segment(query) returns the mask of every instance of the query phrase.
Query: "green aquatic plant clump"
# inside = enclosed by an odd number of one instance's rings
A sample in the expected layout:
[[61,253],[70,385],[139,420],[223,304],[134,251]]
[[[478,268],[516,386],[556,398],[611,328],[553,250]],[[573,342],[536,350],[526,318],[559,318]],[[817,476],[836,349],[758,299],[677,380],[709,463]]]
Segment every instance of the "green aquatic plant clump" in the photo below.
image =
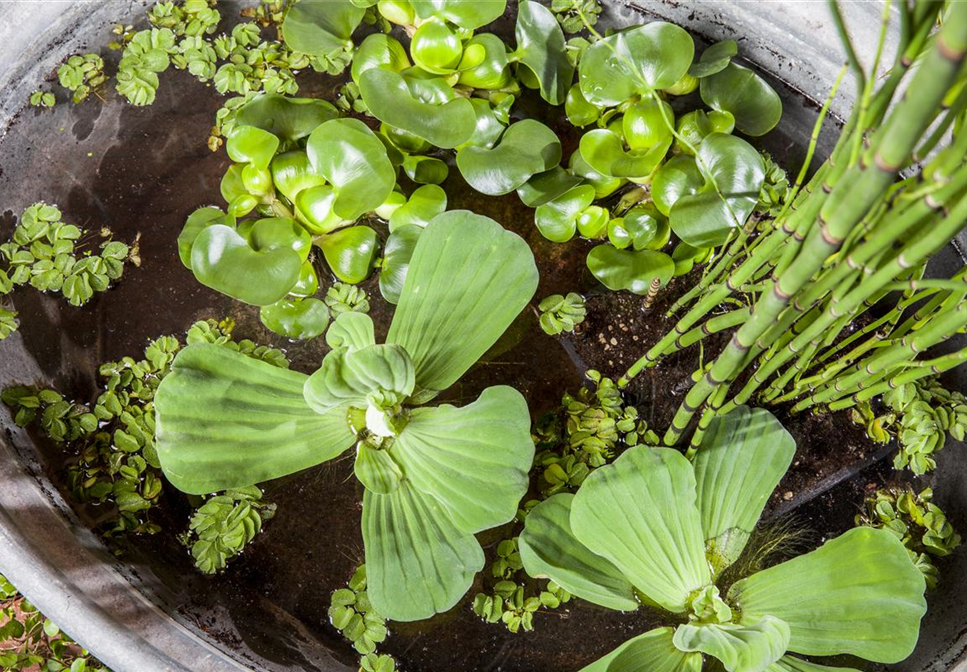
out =
[[[163,481],[156,445],[155,394],[161,382],[171,371],[171,364],[183,345],[174,336],[163,336],[148,343],[142,359],[126,357],[116,362],[106,362],[99,367],[100,392],[95,402],[90,405],[73,401],[54,389],[31,386],[7,387],[0,396],[13,412],[15,422],[24,428],[36,423],[46,436],[70,450],[76,457],[68,462],[67,479],[72,498],[79,502],[113,505],[117,511],[104,517],[99,529],[105,537],[120,541],[128,534],[156,534],[161,528],[151,515],[159,504],[163,489]],[[233,338],[234,322],[209,320],[196,322],[187,332],[186,344],[202,343],[215,345],[281,368],[288,368],[288,361],[281,351],[256,344],[250,340]],[[207,537],[194,545],[198,567],[207,572],[218,569],[248,541],[235,536],[236,525],[223,522],[212,529],[218,504],[214,504],[197,520],[207,519]],[[260,494],[249,496],[251,506],[264,512],[268,510],[259,500]],[[242,524],[244,529],[251,529],[251,524]]]
[[643,669],[701,670],[704,656],[714,657],[728,672],[753,672],[825,669],[790,654],[821,656],[849,654],[881,663],[896,663],[910,654],[918,638],[920,621],[926,609],[924,576],[911,562],[904,544],[891,532],[863,527],[851,530],[811,552],[737,580],[722,594],[717,581],[740,557],[768,499],[794,457],[795,442],[766,410],[741,407],[713,420],[701,449],[690,463],[677,449],[646,447],[630,448],[613,462],[590,475],[575,495],[558,494],[536,506],[527,516],[519,547],[524,566],[530,575],[552,579],[574,595],[610,609],[632,611],[644,604],[670,611],[678,625],[658,628],[633,638],[588,667],[583,672],[619,672]]
[[540,312],[539,322],[543,331],[549,335],[557,335],[563,332],[574,332],[576,327],[583,323],[587,313],[585,299],[581,295],[574,292],[570,292],[565,296],[557,294],[546,297],[537,305]]
[[[99,233],[105,240],[97,248],[83,240],[91,235],[78,226],[64,222],[61,210],[42,201],[25,208],[9,241],[0,245],[0,301],[18,286],[27,285],[44,292],[59,293],[74,307],[82,306],[92,299],[96,293],[106,291],[111,284],[122,277],[126,262],[140,264],[137,240],[133,246],[110,239],[114,235],[106,227]],[[16,312],[0,306],[0,341],[17,329]]]
[[907,549],[913,562],[924,575],[928,589],[935,589],[939,580],[939,572],[932,559],[949,556],[961,543],[962,539],[941,509],[932,502],[933,490],[925,487],[918,495],[910,486],[884,488],[876,491],[875,495],[866,499],[864,511],[856,516],[855,524],[887,530],[899,538]]
[[395,620],[419,620],[451,608],[466,592],[485,561],[475,533],[513,520],[527,484],[526,474],[533,456],[526,402],[517,390],[504,386],[488,387],[475,402],[463,407],[424,405],[455,382],[491,347],[526,305],[537,287],[537,269],[527,243],[492,220],[462,210],[435,216],[416,243],[386,343],[376,344],[373,321],[364,313],[349,311],[340,314],[325,335],[331,350],[312,376],[277,369],[213,346],[191,345],[178,355],[156,398],[159,456],[167,480],[191,495],[247,486],[309,468],[355,448],[354,472],[364,487],[362,523],[369,597],[378,612]]
[[208,498],[196,509],[191,518],[188,531],[179,537],[182,543],[188,547],[198,569],[206,574],[214,574],[224,569],[229,561],[239,555],[261,530],[263,521],[274,517],[276,505],[262,501],[263,492],[257,487],[249,487],[227,490],[223,493]]
[[388,633],[385,618],[375,611],[369,599],[367,591],[366,566],[361,564],[353,574],[346,587],[335,590],[331,595],[331,605],[328,611],[330,622],[348,640],[352,643],[354,648],[363,658],[375,654],[378,645],[385,641]]

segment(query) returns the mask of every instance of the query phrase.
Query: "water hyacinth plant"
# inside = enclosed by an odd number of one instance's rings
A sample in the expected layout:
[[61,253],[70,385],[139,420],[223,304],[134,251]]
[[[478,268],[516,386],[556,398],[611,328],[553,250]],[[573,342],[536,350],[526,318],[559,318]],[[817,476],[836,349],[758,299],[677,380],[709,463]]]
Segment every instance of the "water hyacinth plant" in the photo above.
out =
[[860,527],[830,540],[816,550],[737,580],[722,595],[718,582],[729,567],[739,559],[769,497],[793,459],[795,442],[767,410],[740,407],[710,423],[705,442],[691,463],[676,449],[641,446],[629,449],[614,462],[591,473],[576,495],[558,494],[541,503],[529,513],[519,543],[524,567],[531,576],[549,578],[575,596],[614,610],[631,611],[644,604],[671,611],[680,625],[655,629],[630,640],[590,666],[583,672],[696,671],[703,668],[703,654],[715,658],[728,672],[778,672],[831,670],[791,655],[826,656],[846,653],[877,662],[894,663],[908,657],[917,641],[920,620],[926,610],[924,578],[897,537],[885,530]]
[[331,351],[312,376],[272,367],[218,347],[194,344],[180,352],[157,392],[158,453],[166,478],[178,488],[193,495],[247,486],[328,462],[355,446],[355,473],[365,489],[362,525],[370,598],[378,613],[395,620],[417,620],[451,608],[470,587],[474,574],[484,566],[483,552],[473,534],[512,520],[525,489],[534,451],[526,402],[517,390],[504,386],[488,387],[473,404],[460,408],[449,405],[426,407],[426,403],[458,380],[495,342],[534,295],[538,273],[527,243],[492,220],[462,210],[436,216],[417,242],[386,343],[376,345],[372,320],[366,314],[349,310],[338,317],[326,335]]

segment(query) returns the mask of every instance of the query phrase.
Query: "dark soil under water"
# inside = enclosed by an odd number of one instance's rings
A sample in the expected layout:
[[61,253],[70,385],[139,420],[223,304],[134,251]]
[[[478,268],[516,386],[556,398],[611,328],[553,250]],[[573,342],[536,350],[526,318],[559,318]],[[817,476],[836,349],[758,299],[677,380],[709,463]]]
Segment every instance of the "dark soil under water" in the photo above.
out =
[[[128,270],[119,285],[81,311],[27,288],[14,293],[23,338],[51,383],[82,401],[93,398],[99,362],[140,354],[148,340],[166,332],[180,336],[196,319],[231,316],[239,323],[235,334],[286,348],[296,370],[313,371],[326,350],[321,338],[310,344],[288,344],[262,327],[256,311],[202,287],[178,261],[175,240],[187,215],[198,206],[220,202],[218,183],[229,161],[223,152],[211,154],[204,144],[221,97],[180,71],[164,76],[156,104],[143,110],[126,105],[109,89],[106,102],[91,100],[79,106],[61,104],[51,112],[24,111],[0,143],[0,238],[6,239],[21,209],[40,199],[61,205],[67,220],[93,230],[108,225],[125,242],[141,232],[141,268]],[[239,635],[256,653],[281,664],[313,667],[287,644],[287,633],[265,628],[267,612],[294,632],[310,634],[351,666],[356,656],[327,620],[330,591],[344,585],[363,556],[359,526],[361,494],[348,457],[265,485],[267,499],[278,504],[278,516],[222,577],[202,578],[174,536],[187,526],[188,508],[182,494],[166,490],[159,535],[134,539],[122,558],[142,577],[158,576],[158,590],[186,621],[194,622],[230,648]],[[514,195],[493,199],[469,192],[454,169],[446,187],[451,209],[466,208],[491,217],[529,240],[542,274],[534,304],[551,293],[579,291],[588,295],[589,319],[579,335],[549,338],[538,327],[535,310],[527,310],[493,352],[446,395],[449,401],[467,402],[492,383],[511,384],[525,393],[535,417],[556,407],[564,390],[576,391],[586,367],[616,377],[672,325],[663,310],[695,277],[674,280],[650,313],[642,312],[642,297],[605,292],[584,269],[587,242],[556,245],[544,240],[533,226],[533,214]],[[517,634],[481,622],[469,608],[481,579],[453,611],[419,624],[393,624],[384,651],[395,655],[406,672],[466,671],[572,672],[660,621],[650,612],[622,615],[578,602],[536,618],[536,632]],[[890,476],[884,452],[841,415],[780,417],[799,442],[797,458],[769,506],[773,516],[794,511],[801,524],[815,532],[811,544],[849,527],[865,493]],[[676,356],[640,377],[629,394],[651,426],[664,428],[685,392],[687,376],[696,368],[696,350]],[[370,295],[378,338],[385,334],[391,314],[373,278],[362,285]],[[51,479],[63,489],[62,467],[69,458],[58,447],[41,442]],[[779,128],[768,141],[774,154],[792,167],[800,154]],[[576,146],[576,137],[559,111],[545,119],[564,139],[566,158]],[[107,511],[81,507],[78,514],[93,527]],[[507,531],[495,529],[480,537],[489,550]],[[544,118],[548,108],[523,102],[520,111]],[[333,82],[316,83],[316,93],[330,94]],[[803,105],[787,90],[787,100]]]

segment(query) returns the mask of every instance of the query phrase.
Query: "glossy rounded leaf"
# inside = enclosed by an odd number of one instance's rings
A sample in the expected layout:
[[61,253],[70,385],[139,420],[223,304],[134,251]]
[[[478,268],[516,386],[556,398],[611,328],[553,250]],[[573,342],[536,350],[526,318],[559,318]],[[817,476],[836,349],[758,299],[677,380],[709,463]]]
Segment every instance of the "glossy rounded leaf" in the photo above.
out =
[[714,109],[731,113],[734,117],[736,126],[741,132],[751,136],[761,136],[773,129],[778,123],[782,113],[782,103],[777,93],[765,80],[752,70],[730,62],[722,71],[701,80],[700,91],[703,101]]
[[404,205],[395,210],[389,220],[389,229],[391,233],[404,226],[413,225],[424,227],[435,217],[446,210],[447,198],[445,191],[437,185],[425,185],[415,190]]
[[736,42],[732,40],[723,40],[712,45],[703,51],[698,62],[692,64],[689,70],[689,74],[697,78],[707,77],[722,71],[729,65],[731,58],[737,55],[738,49]]
[[655,98],[646,98],[629,107],[625,112],[622,118],[622,128],[625,142],[632,150],[644,150],[671,140],[675,117],[670,105]]
[[587,101],[582,92],[579,84],[576,83],[572,85],[567,94],[565,102],[565,109],[568,120],[571,124],[577,127],[582,128],[597,121],[602,112],[601,108]]
[[463,45],[458,34],[443,21],[438,19],[429,19],[419,25],[411,40],[410,50],[414,63],[428,72],[439,74],[447,74],[451,72],[459,65],[463,52]]
[[580,215],[593,201],[595,196],[594,188],[589,185],[583,185],[574,187],[562,195],[547,203],[539,206],[535,212],[535,222],[538,229],[544,237],[553,242],[561,243],[566,242],[574,236],[577,228],[577,220]]
[[506,127],[497,117],[494,109],[488,100],[477,98],[471,98],[470,101],[473,106],[476,117],[475,130],[469,139],[457,148],[461,149],[466,146],[472,146],[490,149],[496,144]]
[[301,256],[291,247],[283,246],[259,251],[252,249],[248,242],[231,227],[223,225],[215,225],[205,229],[199,233],[192,247],[191,267],[196,279],[203,284],[222,293],[249,304],[264,306],[273,304],[285,297],[290,289],[298,280],[302,264]]
[[723,244],[734,228],[743,226],[758,201],[758,196],[764,177],[764,166],[760,154],[744,140],[730,135],[712,134],[702,143],[697,156],[699,167],[706,171],[705,184],[696,194],[679,196],[669,211],[669,222],[673,232],[690,245],[700,248],[714,247]]
[[437,185],[445,181],[449,173],[449,168],[445,162],[435,158],[423,156],[411,156],[405,158],[402,165],[405,173],[412,181],[418,184],[431,185]]
[[502,16],[506,7],[506,0],[431,0],[409,0],[420,18],[438,17],[465,29],[473,30],[485,26]]
[[209,206],[197,209],[188,217],[182,230],[177,239],[179,257],[186,268],[191,269],[191,249],[199,233],[210,226],[217,224],[226,224],[226,214],[218,208]]
[[295,285],[289,290],[289,294],[298,298],[306,298],[315,295],[319,287],[319,277],[311,260],[307,260],[303,262],[299,277]]
[[693,110],[680,118],[677,124],[677,131],[680,138],[676,138],[673,144],[676,152],[694,156],[694,152],[701,144],[707,136],[713,133],[720,133],[731,134],[734,129],[734,118],[730,113],[714,110],[707,113],[703,110]]
[[423,227],[411,224],[399,227],[390,234],[384,247],[383,260],[380,270],[379,283],[380,293],[390,303],[397,304],[401,294],[403,285],[416,244],[423,231]]
[[580,143],[580,153],[585,162],[594,170],[604,176],[633,179],[643,179],[648,177],[661,163],[671,145],[671,135],[652,148],[641,150],[625,150],[621,138],[609,129],[596,129],[583,134]]
[[267,169],[280,144],[280,139],[270,132],[254,126],[236,126],[228,138],[226,144],[226,150],[229,157],[234,161],[240,163],[248,163],[260,169]]
[[552,130],[536,120],[525,119],[509,126],[494,149],[475,147],[464,147],[458,151],[456,160],[458,168],[466,181],[476,190],[489,195],[501,195],[511,192],[523,185],[531,176],[548,170],[559,164],[562,151],[560,141]]
[[328,234],[320,241],[319,245],[330,268],[337,277],[344,282],[355,284],[363,281],[369,276],[378,250],[379,238],[374,230],[366,226],[354,226]]
[[551,169],[533,176],[517,190],[518,195],[522,202],[529,207],[535,208],[550,202],[583,182],[582,178],[572,174],[559,165]]
[[338,117],[340,113],[335,106],[325,100],[310,98],[291,98],[276,94],[261,94],[239,109],[236,119],[238,125],[256,127],[274,134],[284,143],[289,145],[307,136],[320,124]]
[[287,46],[295,51],[317,56],[323,56],[341,48],[352,48],[351,35],[361,22],[367,10],[348,1],[304,0],[289,7],[282,25],[282,35]]
[[583,211],[578,217],[576,222],[578,230],[581,236],[590,239],[595,239],[600,238],[606,235],[608,223],[610,219],[610,215],[606,209],[599,206],[590,206]]
[[639,295],[646,295],[654,279],[658,278],[663,286],[673,277],[674,263],[668,255],[660,252],[648,250],[636,251],[616,249],[610,245],[599,245],[589,252],[587,258],[587,266],[594,276],[604,285],[613,291],[626,290]]
[[396,165],[402,165],[405,159],[404,153],[419,154],[431,151],[433,146],[424,139],[404,129],[392,126],[385,123],[381,123],[380,128],[379,137],[388,140],[393,149],[397,150],[398,158],[391,157],[391,161]]
[[692,157],[679,155],[671,158],[660,168],[653,179],[651,193],[654,204],[663,215],[668,216],[673,205],[683,196],[697,193],[705,186],[705,180],[695,161]]
[[390,125],[407,130],[440,148],[453,148],[465,142],[473,135],[477,122],[477,116],[469,100],[461,97],[439,104],[426,103],[415,96],[401,74],[374,67],[360,75],[360,91],[367,106],[376,118]]
[[382,68],[397,72],[407,69],[411,66],[407,52],[397,39],[379,32],[366,37],[358,47],[353,55],[351,74],[353,80],[358,84],[362,73],[372,68]]
[[475,48],[484,50],[480,62],[471,67],[461,70],[458,81],[459,84],[477,89],[491,90],[502,89],[510,85],[512,81],[510,73],[507,51],[503,41],[495,35],[488,33],[473,36],[466,44],[464,49],[468,51]]
[[[366,125],[355,119],[338,119],[322,123],[309,137],[307,148],[308,156],[313,168],[333,186],[335,193],[332,210],[339,217],[351,221],[381,205],[392,191],[396,181],[396,172],[387,156],[385,146]],[[389,71],[372,70],[379,73]]]
[[579,72],[579,81],[585,97],[589,102],[603,107],[616,106],[636,96],[673,86],[688,70],[694,55],[694,42],[687,32],[674,24],[658,21],[615,34],[598,41],[582,55]]
[[630,233],[633,249],[638,250],[647,249],[660,250],[668,243],[670,236],[670,229],[667,219],[657,209],[653,203],[647,203],[634,207],[625,214],[623,227]]
[[295,199],[296,210],[301,219],[312,233],[317,235],[327,233],[346,225],[349,222],[333,212],[333,205],[336,197],[336,193],[332,186],[325,184],[307,188],[300,191]]
[[314,338],[322,334],[328,326],[330,317],[329,311],[324,302],[313,298],[303,299],[284,299],[274,304],[262,307],[260,311],[260,319],[263,325],[275,333],[292,339],[303,340]]
[[249,195],[242,181],[242,171],[244,167],[242,164],[232,164],[225,172],[220,182],[220,192],[223,198],[227,203],[231,203],[240,197]]
[[307,153],[303,150],[294,150],[276,156],[272,161],[270,168],[274,185],[276,189],[292,202],[296,200],[297,195],[305,189],[325,184],[325,179],[316,173],[310,164]]
[[602,199],[611,195],[627,182],[626,178],[611,177],[603,175],[592,168],[583,158],[579,150],[572,153],[569,159],[569,168],[572,174],[581,178],[595,188],[596,199]]
[[564,103],[573,78],[574,68],[566,54],[564,33],[553,13],[542,5],[532,0],[520,0],[515,33],[517,41],[516,59],[538,79],[542,98],[554,106]]
[[277,217],[259,219],[252,223],[246,230],[244,234],[252,248],[257,251],[266,251],[278,248],[288,248],[296,251],[303,262],[307,260],[312,244],[312,238],[308,232],[291,218]]

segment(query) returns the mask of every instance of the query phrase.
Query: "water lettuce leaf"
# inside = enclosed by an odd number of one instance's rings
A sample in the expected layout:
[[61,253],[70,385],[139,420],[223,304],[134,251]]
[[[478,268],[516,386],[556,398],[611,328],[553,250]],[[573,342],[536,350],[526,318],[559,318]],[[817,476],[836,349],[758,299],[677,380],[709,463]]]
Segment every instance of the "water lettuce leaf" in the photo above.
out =
[[788,623],[791,633],[789,651],[810,655],[852,654],[875,662],[896,663],[907,657],[913,650],[919,636],[919,622],[926,609],[924,595],[925,581],[900,540],[887,530],[859,527],[829,541],[816,550],[759,572],[734,584],[729,592],[729,599],[742,607],[743,619],[756,619],[771,615]]
[[575,537],[571,529],[570,518],[574,495],[563,493],[552,496],[532,509],[525,520],[525,527],[519,538],[519,548],[522,560],[529,575],[535,578],[549,578],[577,597],[611,609],[623,611],[635,611],[639,605],[632,585],[612,563],[591,551]]
[[781,620],[768,615],[752,625],[737,624],[697,623],[683,624],[677,628],[673,638],[674,646],[682,651],[704,653],[718,659],[728,672],[761,672],[781,658],[785,652],[790,638],[789,626]]
[[251,485],[293,473],[330,460],[349,448],[355,439],[347,424],[345,408],[336,408],[325,414],[318,414],[309,407],[303,396],[303,388],[308,377],[212,344],[194,344],[186,347],[176,357],[170,374],[164,378],[156,394],[158,456],[166,478],[177,488],[190,494],[203,494]]
[[538,272],[530,249],[525,241],[490,219],[467,211],[448,211],[430,221],[416,245],[386,342],[402,345],[415,363],[417,387],[421,390],[440,391],[450,386],[492,346],[523,309],[536,291]]
[[666,448],[636,447],[626,451],[611,464],[598,468],[584,482],[572,503],[571,526],[576,537],[593,552],[608,559],[648,598],[671,612],[684,612],[689,595],[709,583],[711,577],[704,553],[704,543],[699,513],[696,507],[695,478],[691,465],[679,451]]
[[767,410],[739,406],[728,414],[714,418],[693,461],[696,480],[698,503],[706,545],[706,553],[716,575],[738,559],[768,500],[791,463],[795,453],[795,440]]
[[604,657],[584,668],[579,672],[702,672],[702,655],[698,653],[686,653],[676,648],[672,642],[673,630],[669,626],[652,630],[629,640]]
[[375,344],[357,349],[340,348],[330,351],[323,360],[322,366],[306,380],[304,390],[305,399],[310,408],[319,413],[326,413],[331,409],[347,404],[359,408],[367,408],[367,397],[370,393],[377,392],[385,396],[395,394],[397,398],[394,403],[399,403],[412,393],[415,382],[415,374],[412,360],[402,347],[390,344]]

